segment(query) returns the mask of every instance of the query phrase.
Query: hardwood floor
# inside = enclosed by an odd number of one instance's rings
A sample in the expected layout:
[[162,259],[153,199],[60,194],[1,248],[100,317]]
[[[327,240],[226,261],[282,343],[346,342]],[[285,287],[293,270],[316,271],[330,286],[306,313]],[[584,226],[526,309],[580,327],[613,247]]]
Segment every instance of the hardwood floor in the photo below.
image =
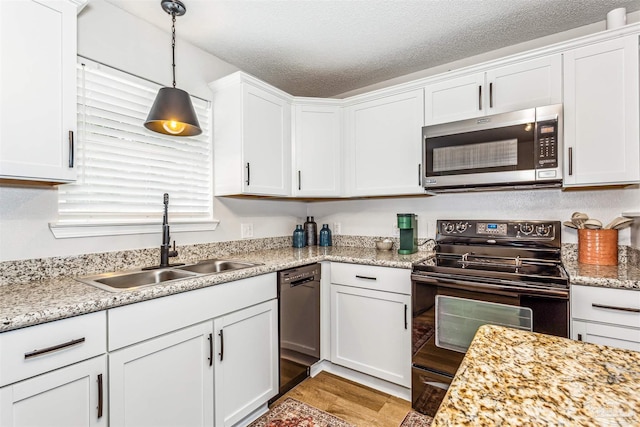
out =
[[275,405],[288,397],[299,400],[336,416],[359,427],[398,427],[411,408],[410,402],[370,388],[326,372],[321,372],[316,377],[307,379],[295,387],[273,404]]

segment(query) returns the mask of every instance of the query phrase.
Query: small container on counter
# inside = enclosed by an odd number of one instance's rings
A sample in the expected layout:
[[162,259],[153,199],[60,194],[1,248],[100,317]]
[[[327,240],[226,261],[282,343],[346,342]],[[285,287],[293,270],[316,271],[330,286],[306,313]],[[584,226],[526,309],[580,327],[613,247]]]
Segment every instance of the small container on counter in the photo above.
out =
[[332,246],[332,236],[331,231],[328,226],[328,224],[323,224],[319,234],[319,246],[323,247]]
[[292,246],[295,248],[301,248],[305,246],[305,232],[302,225],[298,224],[295,229],[293,233],[292,242]]

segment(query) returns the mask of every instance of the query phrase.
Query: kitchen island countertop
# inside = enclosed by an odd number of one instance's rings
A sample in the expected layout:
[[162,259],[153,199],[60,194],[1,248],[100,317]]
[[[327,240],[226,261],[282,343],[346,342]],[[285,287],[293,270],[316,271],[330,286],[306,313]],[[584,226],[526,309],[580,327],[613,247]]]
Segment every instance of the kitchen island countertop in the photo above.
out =
[[517,426],[549,425],[560,426],[599,426],[610,425],[623,426],[640,425],[640,352],[626,350],[485,324],[479,329],[434,419],[432,426],[488,426],[492,425]]
[[[6,331],[143,301],[228,282],[321,261],[330,261],[410,269],[413,263],[430,257],[433,253],[424,251],[408,255],[400,255],[395,251],[380,251],[370,248],[348,247],[317,247],[270,249],[231,255],[226,258],[262,263],[261,266],[201,276],[139,289],[119,292],[108,292],[77,281],[72,277],[62,277],[0,286],[0,332]],[[211,254],[211,258],[215,258],[216,254]]]

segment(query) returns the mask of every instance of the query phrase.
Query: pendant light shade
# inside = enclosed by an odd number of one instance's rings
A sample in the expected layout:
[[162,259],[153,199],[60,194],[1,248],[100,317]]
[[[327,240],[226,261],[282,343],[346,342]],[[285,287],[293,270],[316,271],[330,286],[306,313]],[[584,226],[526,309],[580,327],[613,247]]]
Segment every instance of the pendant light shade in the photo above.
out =
[[177,88],[167,87],[163,87],[159,91],[144,126],[148,129],[160,133],[177,136],[193,136],[198,135],[202,132],[193,106],[189,94],[185,91]]
[[149,130],[160,133],[175,136],[194,136],[202,133],[196,114],[189,95],[186,91],[176,88],[175,69],[175,24],[176,16],[181,16],[186,13],[186,9],[183,3],[178,0],[162,0],[161,5],[164,11],[172,16],[172,51],[173,87],[164,87],[160,89],[158,93],[144,125]]

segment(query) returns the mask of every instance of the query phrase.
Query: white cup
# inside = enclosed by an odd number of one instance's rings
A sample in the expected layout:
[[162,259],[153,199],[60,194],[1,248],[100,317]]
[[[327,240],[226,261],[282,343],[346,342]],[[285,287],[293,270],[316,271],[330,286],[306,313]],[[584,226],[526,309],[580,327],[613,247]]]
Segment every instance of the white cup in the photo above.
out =
[[610,11],[606,16],[606,29],[613,29],[621,27],[626,25],[626,8],[622,7],[623,8],[617,8]]

